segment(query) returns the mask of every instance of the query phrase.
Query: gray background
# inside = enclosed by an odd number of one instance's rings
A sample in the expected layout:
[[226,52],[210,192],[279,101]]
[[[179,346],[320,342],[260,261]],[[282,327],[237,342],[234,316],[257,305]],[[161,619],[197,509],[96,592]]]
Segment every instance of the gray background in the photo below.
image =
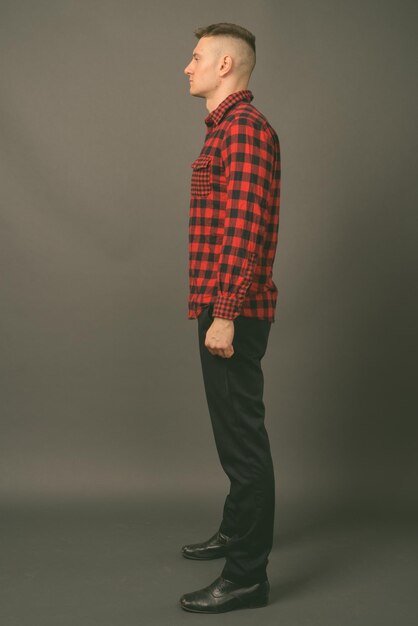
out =
[[[143,505],[156,514],[146,522],[175,550],[163,520],[191,531],[175,540],[203,539],[215,529],[228,485],[217,458],[205,401],[198,354],[196,322],[187,320],[187,227],[191,165],[204,141],[205,100],[190,97],[184,69],[197,42],[192,30],[221,20],[239,23],[256,34],[257,64],[249,86],[255,95],[253,103],[265,114],[280,137],[282,162],[281,224],[274,274],[280,298],[264,364],[266,417],[276,471],[278,528],[294,529],[300,511],[316,510],[318,520],[330,512],[365,511],[369,515],[412,522],[416,514],[416,408],[413,369],[416,313],[413,232],[416,222],[416,21],[416,2],[308,0],[218,2],[0,0],[0,138],[1,370],[0,495],[6,517],[22,510],[14,545],[22,545],[30,507],[93,504],[111,511]],[[74,614],[55,613],[30,586],[25,590],[35,607],[49,607],[51,624],[73,623]],[[159,574],[177,573],[162,561]],[[98,615],[77,623],[105,623]],[[113,528],[144,529],[118,521]],[[400,616],[385,609],[389,624]],[[110,623],[129,617],[115,612]],[[48,624],[47,614],[40,612],[39,623]],[[62,596],[56,606],[71,607]],[[17,614],[10,608],[8,626]]]

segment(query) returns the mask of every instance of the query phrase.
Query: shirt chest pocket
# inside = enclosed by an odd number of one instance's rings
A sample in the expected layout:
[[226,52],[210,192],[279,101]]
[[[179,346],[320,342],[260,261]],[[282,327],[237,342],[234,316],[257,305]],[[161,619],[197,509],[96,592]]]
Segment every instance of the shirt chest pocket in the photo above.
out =
[[195,197],[204,197],[209,195],[212,189],[212,176],[211,157],[207,155],[201,155],[190,165],[193,168],[191,181],[191,195]]

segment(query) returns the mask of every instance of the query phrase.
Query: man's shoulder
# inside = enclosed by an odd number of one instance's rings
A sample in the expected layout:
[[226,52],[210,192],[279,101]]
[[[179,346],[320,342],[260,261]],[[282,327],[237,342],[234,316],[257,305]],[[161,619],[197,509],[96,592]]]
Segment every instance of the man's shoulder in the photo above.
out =
[[264,114],[252,104],[248,102],[240,102],[232,109],[225,119],[226,130],[236,124],[252,126],[253,128],[261,130],[267,130],[275,134],[275,131]]

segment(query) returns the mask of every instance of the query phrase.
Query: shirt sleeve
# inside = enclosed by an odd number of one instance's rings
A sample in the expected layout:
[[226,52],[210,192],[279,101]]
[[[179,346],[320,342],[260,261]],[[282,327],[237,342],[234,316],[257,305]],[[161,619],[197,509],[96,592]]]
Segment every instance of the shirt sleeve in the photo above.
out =
[[232,320],[240,314],[244,298],[252,282],[259,249],[264,239],[265,219],[265,211],[270,186],[273,156],[273,146],[268,130],[246,118],[237,118],[228,129],[221,155],[225,170],[226,184],[226,203],[224,229],[219,260],[217,285],[218,289],[213,311],[213,316]]

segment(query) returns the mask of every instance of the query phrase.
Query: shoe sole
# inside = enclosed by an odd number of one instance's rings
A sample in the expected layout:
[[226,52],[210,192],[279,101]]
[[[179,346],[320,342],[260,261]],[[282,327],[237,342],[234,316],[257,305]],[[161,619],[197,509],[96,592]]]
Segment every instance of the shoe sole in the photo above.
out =
[[225,554],[221,554],[205,556],[199,556],[187,555],[186,553],[182,552],[182,556],[185,558],[193,560],[212,560],[225,557]]
[[209,614],[215,614],[248,608],[260,608],[264,607],[268,605],[268,600],[263,601],[259,601],[241,605],[233,608],[217,609],[219,610],[207,611],[201,610],[184,607],[184,606],[180,604],[181,608],[189,612]]

